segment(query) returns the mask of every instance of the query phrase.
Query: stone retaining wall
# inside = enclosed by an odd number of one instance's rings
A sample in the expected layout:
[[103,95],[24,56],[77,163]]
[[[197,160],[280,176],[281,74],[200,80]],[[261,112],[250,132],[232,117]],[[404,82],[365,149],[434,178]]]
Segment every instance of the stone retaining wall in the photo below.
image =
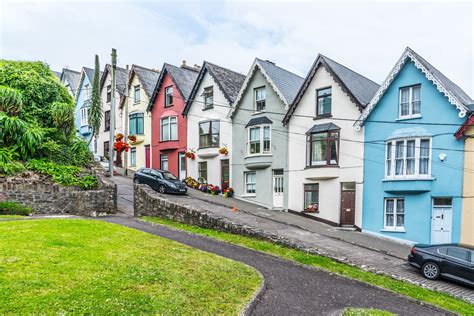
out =
[[96,170],[96,174],[99,180],[99,188],[94,190],[86,190],[76,187],[63,186],[52,182],[48,177],[35,174],[26,177],[4,178],[0,178],[0,201],[14,201],[31,207],[34,214],[67,214],[83,216],[98,216],[117,212],[117,187],[113,182],[100,171]]

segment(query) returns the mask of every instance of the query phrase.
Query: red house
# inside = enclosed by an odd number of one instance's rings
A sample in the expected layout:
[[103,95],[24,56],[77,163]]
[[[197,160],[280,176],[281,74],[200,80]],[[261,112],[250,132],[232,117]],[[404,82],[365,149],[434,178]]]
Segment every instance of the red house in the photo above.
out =
[[182,66],[178,67],[168,64],[164,64],[149,104],[147,111],[151,111],[151,129],[152,133],[151,142],[151,167],[155,169],[167,170],[183,179],[186,177],[186,162],[185,153],[187,146],[187,123],[186,118],[182,116],[182,113],[197,77],[199,72],[198,68],[188,67],[184,61]]

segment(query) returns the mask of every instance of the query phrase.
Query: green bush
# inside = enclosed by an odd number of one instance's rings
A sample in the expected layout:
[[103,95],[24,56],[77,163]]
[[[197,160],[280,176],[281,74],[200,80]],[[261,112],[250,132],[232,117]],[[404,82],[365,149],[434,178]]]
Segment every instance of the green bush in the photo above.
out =
[[10,175],[14,173],[23,171],[24,170],[24,166],[20,163],[14,160],[18,159],[18,155],[15,151],[10,148],[0,148],[0,174]]
[[31,213],[32,209],[30,207],[22,205],[16,202],[8,201],[3,201],[5,202],[0,201],[0,215],[18,215],[27,216]]
[[96,176],[84,174],[84,170],[77,166],[67,165],[63,165],[41,159],[32,159],[26,163],[26,168],[30,170],[34,171],[50,176],[53,182],[68,186],[77,186],[87,190],[95,188],[99,185]]

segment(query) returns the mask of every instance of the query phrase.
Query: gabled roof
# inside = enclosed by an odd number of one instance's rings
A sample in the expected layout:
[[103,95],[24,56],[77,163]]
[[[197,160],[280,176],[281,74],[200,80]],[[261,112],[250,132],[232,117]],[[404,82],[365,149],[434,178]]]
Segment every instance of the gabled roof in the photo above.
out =
[[[116,67],[116,89],[119,94],[120,98],[121,97],[123,96],[126,89],[126,86],[128,78],[128,73],[126,69],[118,67]],[[100,90],[102,90],[105,83],[105,79],[106,79],[109,72],[111,72],[112,68],[111,64],[106,64],[106,65],[101,77],[100,88]]]
[[303,96],[310,85],[319,67],[322,66],[330,73],[333,78],[340,86],[344,92],[348,95],[352,102],[356,104],[361,111],[364,109],[378,89],[379,85],[373,81],[321,54],[319,54],[316,59],[306,77],[295,99],[285,117],[283,121],[286,125],[296,109]]
[[232,105],[245,79],[245,76],[241,74],[226,68],[204,61],[203,66],[202,66],[197,79],[194,85],[189,97],[185,108],[183,111],[183,115],[186,115],[188,112],[199,88],[201,83],[207,72],[211,75],[216,82],[219,88],[222,92],[230,105]]
[[63,68],[60,79],[61,82],[63,83],[67,81],[69,84],[75,95],[75,89],[77,88],[80,78],[80,72],[65,68]]
[[395,65],[366,108],[354,125],[358,131],[360,130],[363,124],[398,74],[408,59],[410,59],[419,70],[425,75],[427,79],[433,83],[439,92],[445,95],[450,103],[455,106],[459,112],[458,115],[460,118],[465,117],[468,111],[468,106],[474,102],[463,90],[449,79],[437,69],[415,52],[411,48],[407,47],[400,58]]
[[[149,99],[153,95],[153,90],[159,77],[160,73],[159,71],[147,68],[135,64],[132,65],[128,80],[129,89],[131,89],[130,85],[132,84],[133,76],[136,75],[141,85],[141,87],[145,92]],[[122,96],[120,100],[120,107],[123,107],[126,96]]]
[[[92,86],[95,75],[95,70],[91,68],[85,67],[83,67],[80,74],[80,78],[75,95],[75,103],[77,103],[77,100],[79,96],[79,91],[86,75],[88,79],[91,84],[91,88]],[[99,73],[99,77],[101,77],[103,72],[101,70]]]
[[237,108],[240,100],[245,92],[250,81],[258,67],[259,69],[267,81],[280,98],[287,109],[293,101],[300,87],[304,80],[303,78],[293,73],[275,65],[273,62],[263,60],[256,58],[234,102],[234,106],[231,110],[230,115],[231,117]]
[[326,123],[322,124],[317,124],[310,128],[306,133],[307,134],[311,134],[325,132],[337,130],[338,130],[342,129],[338,126],[332,123]]
[[454,136],[455,136],[457,140],[461,139],[469,127],[470,126],[474,125],[474,104],[472,104],[468,106],[470,114],[466,120],[461,126],[455,133]]
[[158,79],[148,106],[147,111],[150,111],[155,101],[157,94],[164,79],[165,74],[168,73],[176,86],[184,102],[187,102],[192,89],[200,71],[194,69],[178,67],[170,64],[164,63]]

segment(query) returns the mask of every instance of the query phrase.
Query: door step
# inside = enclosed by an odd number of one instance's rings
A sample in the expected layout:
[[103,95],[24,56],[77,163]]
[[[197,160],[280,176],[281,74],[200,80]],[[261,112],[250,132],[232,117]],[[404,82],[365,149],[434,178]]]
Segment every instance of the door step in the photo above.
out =
[[337,227],[334,227],[335,230],[350,231],[356,231],[357,229],[356,227],[352,226],[341,226]]

